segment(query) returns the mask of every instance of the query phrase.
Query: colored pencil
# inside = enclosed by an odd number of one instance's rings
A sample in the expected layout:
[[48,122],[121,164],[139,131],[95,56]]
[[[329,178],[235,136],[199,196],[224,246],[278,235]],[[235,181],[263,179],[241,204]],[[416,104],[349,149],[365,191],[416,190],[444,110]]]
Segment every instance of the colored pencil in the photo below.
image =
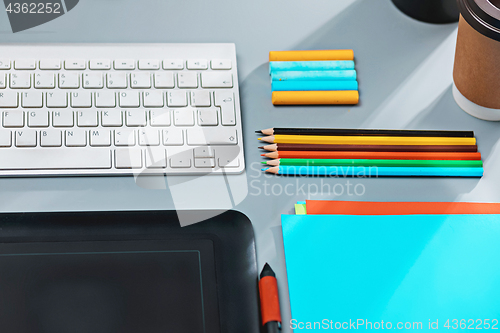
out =
[[359,92],[356,90],[347,90],[343,91],[272,91],[272,104],[275,105],[353,105],[359,103]]
[[348,49],[346,50],[311,50],[289,51],[269,51],[269,61],[312,61],[335,60],[354,60],[353,50]]
[[271,81],[285,81],[289,80],[298,81],[329,81],[352,80],[356,80],[357,77],[356,70],[336,70],[332,71],[277,71],[271,73]]
[[343,81],[272,81],[271,85],[272,91],[321,91],[344,90],[358,90],[358,82],[354,80],[345,80]]
[[261,163],[273,166],[282,166],[286,165],[299,166],[365,166],[390,167],[482,167],[483,165],[482,160],[397,160],[375,159],[285,159],[276,159],[268,161],[264,161]]
[[438,130],[403,130],[381,129],[353,129],[331,128],[270,128],[255,132],[267,135],[304,135],[327,136],[378,136],[419,137],[474,137],[474,131],[460,131]]
[[340,145],[290,144],[279,143],[258,147],[270,151],[362,151],[369,152],[367,151],[390,152],[477,152],[477,145]]
[[277,151],[261,155],[272,159],[281,158],[298,158],[321,159],[365,159],[414,160],[481,160],[481,155],[479,152],[473,153],[446,153],[424,152],[342,152],[320,151]]
[[476,145],[476,138],[434,137],[400,137],[396,136],[392,137],[384,136],[327,136],[305,135],[275,135],[260,138],[258,139],[265,142],[272,143],[317,144],[363,144],[386,145]]
[[270,73],[276,71],[307,71],[330,70],[341,70],[354,69],[355,67],[354,61],[351,60],[347,61],[271,61],[269,64],[269,69]]
[[479,167],[467,168],[454,167],[450,168],[430,167],[370,167],[348,166],[333,167],[321,166],[278,166],[274,167],[261,169],[263,171],[280,175],[307,176],[321,176],[344,177],[350,176],[359,177],[368,177],[393,176],[397,177],[406,176],[433,177],[481,177],[483,174],[483,168]]

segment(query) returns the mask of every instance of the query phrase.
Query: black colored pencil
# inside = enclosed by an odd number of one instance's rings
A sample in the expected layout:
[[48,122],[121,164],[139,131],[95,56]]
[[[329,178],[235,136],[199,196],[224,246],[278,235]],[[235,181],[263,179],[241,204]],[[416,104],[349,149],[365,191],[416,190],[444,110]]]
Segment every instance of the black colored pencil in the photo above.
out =
[[474,137],[474,131],[459,131],[437,130],[400,130],[378,129],[350,129],[330,128],[332,129],[324,128],[271,128],[255,132],[267,135],[274,135],[278,134],[283,135],[304,135],[347,136],[395,136],[402,137],[400,136],[411,137]]

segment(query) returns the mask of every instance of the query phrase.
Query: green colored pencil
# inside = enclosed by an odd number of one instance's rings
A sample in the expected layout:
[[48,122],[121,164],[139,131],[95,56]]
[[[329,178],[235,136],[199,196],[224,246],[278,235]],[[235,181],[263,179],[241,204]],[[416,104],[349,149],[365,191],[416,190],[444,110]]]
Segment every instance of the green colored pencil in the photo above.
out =
[[482,161],[478,160],[393,160],[371,159],[294,159],[282,158],[261,162],[264,164],[275,166],[285,165],[292,166],[366,166],[389,167],[482,167],[483,165]]

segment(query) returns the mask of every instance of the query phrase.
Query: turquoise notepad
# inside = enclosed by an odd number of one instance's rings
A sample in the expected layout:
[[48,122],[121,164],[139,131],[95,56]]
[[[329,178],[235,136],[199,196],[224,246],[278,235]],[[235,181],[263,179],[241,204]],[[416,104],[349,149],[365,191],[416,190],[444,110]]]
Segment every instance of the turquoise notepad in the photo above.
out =
[[[500,320],[500,215],[421,215],[399,216],[293,215],[282,215],[282,224],[292,315],[295,331],[300,331],[300,323],[323,323],[323,328],[316,327],[316,331],[326,331],[325,319],[330,324],[361,320],[372,323],[391,322],[393,327],[399,323],[422,323],[422,331],[429,330],[429,321],[438,323],[438,330],[452,331],[456,321],[459,326],[461,319],[474,320],[474,328],[487,318],[492,326],[492,319]],[[447,319],[450,329],[445,327]],[[365,325],[357,329],[368,329]],[[500,330],[500,322],[495,326]]]

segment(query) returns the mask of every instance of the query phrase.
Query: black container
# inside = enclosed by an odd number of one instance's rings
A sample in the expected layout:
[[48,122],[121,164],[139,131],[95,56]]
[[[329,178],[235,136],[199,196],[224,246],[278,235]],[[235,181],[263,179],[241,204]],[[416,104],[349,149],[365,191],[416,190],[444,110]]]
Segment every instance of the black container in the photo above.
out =
[[459,11],[457,3],[457,0],[392,0],[395,6],[408,16],[421,21],[431,23],[448,23],[457,22],[459,19]]

